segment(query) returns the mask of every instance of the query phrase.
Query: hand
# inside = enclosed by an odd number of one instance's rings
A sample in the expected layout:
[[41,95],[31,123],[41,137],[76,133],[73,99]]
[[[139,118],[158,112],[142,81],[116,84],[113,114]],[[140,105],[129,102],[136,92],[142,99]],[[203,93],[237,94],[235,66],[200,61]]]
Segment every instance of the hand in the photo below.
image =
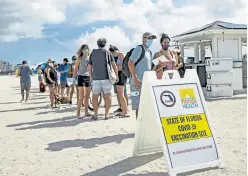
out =
[[141,81],[137,78],[134,78],[134,86],[136,89],[140,89],[141,85]]
[[164,67],[168,64],[165,62],[161,62],[159,59],[159,64],[158,65],[162,66],[160,67]]

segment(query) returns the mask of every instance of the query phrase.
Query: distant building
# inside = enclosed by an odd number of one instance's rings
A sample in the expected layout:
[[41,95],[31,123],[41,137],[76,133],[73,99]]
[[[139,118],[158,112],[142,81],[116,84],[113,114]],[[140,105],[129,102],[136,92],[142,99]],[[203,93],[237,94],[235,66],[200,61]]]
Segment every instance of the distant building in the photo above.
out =
[[14,71],[14,65],[9,63],[10,62],[8,62],[1,60],[0,61],[0,72],[10,72]]

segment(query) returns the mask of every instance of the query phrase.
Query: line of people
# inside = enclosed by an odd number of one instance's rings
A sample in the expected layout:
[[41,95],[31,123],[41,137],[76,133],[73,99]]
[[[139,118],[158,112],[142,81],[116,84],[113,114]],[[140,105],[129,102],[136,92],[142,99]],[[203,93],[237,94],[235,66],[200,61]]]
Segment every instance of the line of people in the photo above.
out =
[[[183,59],[180,56],[180,51],[174,51],[170,50],[170,37],[163,33],[160,39],[161,49],[153,55],[149,48],[151,47],[152,43],[157,37],[157,36],[149,32],[145,32],[142,37],[142,43],[131,50],[125,55],[115,46],[110,45],[110,49],[106,49],[107,40],[103,38],[97,40],[98,49],[93,49],[91,53],[88,44],[83,44],[78,50],[75,56],[72,57],[72,61],[71,65],[66,57],[63,61],[63,64],[59,65],[49,59],[44,72],[44,79],[49,88],[51,105],[53,108],[55,97],[54,98],[55,93],[61,93],[61,97],[68,97],[69,104],[72,104],[72,99],[74,91],[77,90],[77,110],[76,114],[78,118],[91,117],[96,121],[98,118],[98,101],[99,95],[103,95],[105,106],[105,118],[106,120],[110,118],[110,111],[112,99],[111,93],[113,88],[117,96],[119,107],[115,112],[120,117],[130,117],[128,109],[128,98],[126,85],[129,77],[130,81],[130,87],[132,106],[132,110],[136,110],[136,119],[138,116],[138,112],[141,90],[143,76],[145,71],[155,71],[158,79],[162,79],[163,71],[168,70],[178,70],[181,77],[183,77],[185,70]],[[160,61],[158,65],[153,65],[152,60],[157,58],[164,55],[167,60],[165,63]],[[92,101],[94,112],[93,116],[90,114],[88,109],[90,93],[92,92]],[[67,78],[74,78],[77,82],[77,87],[73,84],[69,86],[67,82]],[[83,103],[85,109],[84,116],[81,116],[81,109]]]

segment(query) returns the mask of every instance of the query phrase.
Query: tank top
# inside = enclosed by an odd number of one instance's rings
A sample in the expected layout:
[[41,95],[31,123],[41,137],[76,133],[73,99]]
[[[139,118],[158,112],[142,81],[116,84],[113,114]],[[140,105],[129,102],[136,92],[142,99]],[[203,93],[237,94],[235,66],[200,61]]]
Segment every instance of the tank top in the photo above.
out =
[[82,57],[81,56],[81,61],[79,66],[78,73],[77,74],[81,76],[89,76],[88,65],[89,61]]
[[[55,69],[50,67],[50,77],[53,81],[57,81],[57,74]],[[52,82],[49,82],[51,81],[47,78],[47,74],[45,74],[46,82],[48,84],[52,84]]]

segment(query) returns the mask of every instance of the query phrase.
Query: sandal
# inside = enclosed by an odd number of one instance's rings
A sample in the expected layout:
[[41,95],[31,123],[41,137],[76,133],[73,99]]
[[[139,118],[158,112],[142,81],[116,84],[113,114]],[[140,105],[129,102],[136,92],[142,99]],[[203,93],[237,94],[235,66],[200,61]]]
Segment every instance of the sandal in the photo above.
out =
[[98,117],[96,116],[92,116],[91,119],[96,120],[98,120]]
[[121,114],[120,113],[119,118],[127,118],[131,116],[128,114]]

